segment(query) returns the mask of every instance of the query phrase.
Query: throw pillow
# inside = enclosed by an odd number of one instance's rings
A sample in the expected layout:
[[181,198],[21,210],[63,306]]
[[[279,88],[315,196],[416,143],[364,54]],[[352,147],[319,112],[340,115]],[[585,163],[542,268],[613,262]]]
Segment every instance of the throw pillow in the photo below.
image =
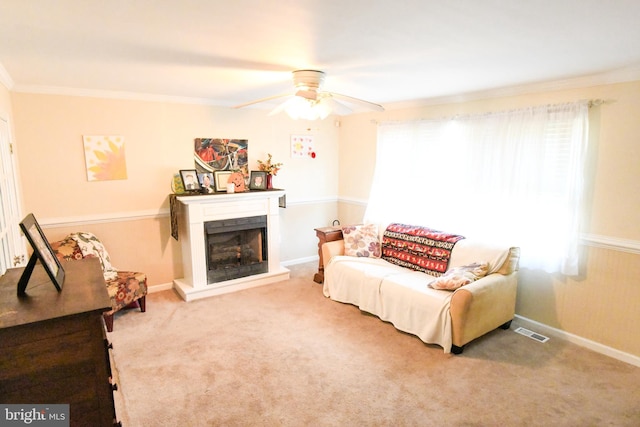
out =
[[487,274],[488,268],[488,262],[482,262],[480,263],[474,263],[458,267],[454,267],[429,284],[432,288],[442,290],[454,290],[459,288],[483,277]]
[[366,225],[348,226],[342,227],[343,238],[344,240],[345,255],[357,257],[366,257],[379,258],[381,255],[381,247],[379,239],[378,228],[376,224],[364,224]]

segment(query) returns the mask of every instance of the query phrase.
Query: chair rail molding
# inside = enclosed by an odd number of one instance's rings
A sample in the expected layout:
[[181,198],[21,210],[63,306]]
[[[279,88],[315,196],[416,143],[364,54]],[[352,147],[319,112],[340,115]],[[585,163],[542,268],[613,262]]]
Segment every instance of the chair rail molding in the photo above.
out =
[[595,234],[581,234],[582,245],[607,249],[640,255],[640,241],[606,236]]
[[106,213],[102,214],[66,217],[48,218],[38,219],[39,224],[44,228],[54,228],[70,226],[77,226],[100,223],[123,222],[148,219],[156,219],[164,217],[168,217],[170,213],[168,208],[164,209],[124,212]]
[[[164,217],[168,217],[170,214],[168,207],[164,209],[109,213],[101,214],[68,217],[46,218],[39,218],[39,224],[44,228],[54,228],[70,226],[77,226],[100,223],[123,222],[148,219],[156,219]],[[586,233],[581,235],[581,244],[588,246],[636,254],[640,255],[640,241],[631,239],[627,239],[596,234]],[[287,201],[288,206],[304,205],[320,203],[345,203],[362,206],[366,206],[367,201],[363,199],[352,198],[348,197],[335,197],[330,197],[302,199]]]

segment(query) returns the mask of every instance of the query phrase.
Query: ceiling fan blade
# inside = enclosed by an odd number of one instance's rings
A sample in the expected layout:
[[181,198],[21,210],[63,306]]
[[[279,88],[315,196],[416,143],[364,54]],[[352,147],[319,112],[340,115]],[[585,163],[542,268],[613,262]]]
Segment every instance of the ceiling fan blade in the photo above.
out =
[[353,109],[345,104],[338,101],[328,93],[327,96],[323,97],[321,102],[328,104],[333,114],[342,115],[347,115],[352,113]]
[[349,103],[361,105],[367,108],[372,110],[381,112],[386,110],[381,105],[377,104],[357,98],[351,97],[346,95],[340,94],[333,92],[329,92],[331,96]]
[[291,96],[290,92],[285,94],[281,94],[263,98],[245,103],[234,106],[231,108],[237,109],[264,102],[288,96]]
[[280,104],[268,114],[268,116],[272,116],[277,114],[281,112],[291,105],[292,99],[294,99],[292,94],[291,96],[290,94],[289,99],[288,99]]
[[285,97],[289,99],[281,103],[267,115],[271,116],[285,111],[293,118],[304,118],[312,120],[319,118],[323,119],[330,114],[345,115],[352,113],[360,107],[375,111],[385,111],[381,105],[346,95],[321,90],[325,76],[325,72],[314,70],[295,70],[293,74],[295,93],[281,94],[252,101],[232,107],[240,108]]

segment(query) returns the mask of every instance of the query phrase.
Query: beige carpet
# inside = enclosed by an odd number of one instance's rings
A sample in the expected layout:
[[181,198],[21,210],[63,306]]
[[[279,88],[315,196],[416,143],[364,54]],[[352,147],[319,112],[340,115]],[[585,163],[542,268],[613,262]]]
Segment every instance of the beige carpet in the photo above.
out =
[[129,311],[116,316],[114,331],[110,336],[120,389],[115,392],[119,419],[127,426],[432,426],[640,426],[640,369],[554,338],[543,345],[512,331],[497,330],[467,346],[462,356],[446,355],[439,346],[426,345],[415,337],[396,331],[392,326],[351,306],[331,301],[322,296],[321,286],[312,281],[315,263],[293,266],[290,281],[185,303],[172,290],[148,295],[147,312]]

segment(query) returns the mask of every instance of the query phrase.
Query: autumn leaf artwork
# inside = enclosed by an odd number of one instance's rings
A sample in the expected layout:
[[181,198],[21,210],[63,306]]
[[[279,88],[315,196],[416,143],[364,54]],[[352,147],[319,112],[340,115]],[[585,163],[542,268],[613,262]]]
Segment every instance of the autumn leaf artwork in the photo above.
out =
[[88,181],[119,180],[127,179],[127,175],[124,145],[124,138],[121,136],[83,136],[87,176]]

